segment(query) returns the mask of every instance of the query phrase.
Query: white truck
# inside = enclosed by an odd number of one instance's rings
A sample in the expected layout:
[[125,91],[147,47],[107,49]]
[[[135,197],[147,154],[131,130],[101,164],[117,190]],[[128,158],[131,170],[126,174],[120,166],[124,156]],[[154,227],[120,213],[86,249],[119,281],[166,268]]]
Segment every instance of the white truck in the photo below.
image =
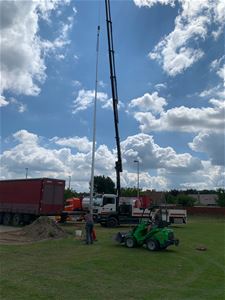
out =
[[159,206],[153,210],[149,208],[151,204],[143,206],[143,202],[140,196],[140,200],[136,197],[120,197],[119,202],[118,209],[116,206],[116,195],[112,194],[104,194],[104,195],[96,197],[94,203],[93,211],[96,221],[103,226],[109,227],[113,227],[117,226],[121,224],[133,224],[138,223],[141,217],[145,218],[149,218],[151,216],[152,219],[155,219],[157,215],[160,216],[161,220],[173,224],[187,224],[187,213],[185,209],[176,208],[167,206]]

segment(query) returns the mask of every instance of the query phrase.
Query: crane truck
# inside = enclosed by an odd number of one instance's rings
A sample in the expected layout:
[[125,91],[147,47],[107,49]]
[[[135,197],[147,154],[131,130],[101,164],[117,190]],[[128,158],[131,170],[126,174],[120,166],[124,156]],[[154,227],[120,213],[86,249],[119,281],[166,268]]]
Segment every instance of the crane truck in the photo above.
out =
[[[113,35],[111,15],[110,4],[110,0],[105,0],[106,20],[107,29],[108,47],[109,64],[110,68],[111,90],[112,95],[114,119],[115,133],[117,152],[117,160],[115,164],[116,176],[116,195],[107,194],[103,195],[99,202],[100,203],[99,207],[95,207],[93,211],[96,217],[98,222],[103,226],[113,227],[125,223],[137,223],[143,212],[143,209],[146,209],[145,214],[149,216],[149,211],[150,201],[144,202],[142,198],[138,196],[137,198],[127,200],[121,197],[121,193],[120,174],[122,171],[122,163],[120,142],[119,131],[118,103],[118,99],[117,84],[115,64],[113,41]],[[161,208],[161,214],[164,219],[174,223],[186,223],[187,217],[186,211],[178,209],[172,211],[165,209],[163,213]]]

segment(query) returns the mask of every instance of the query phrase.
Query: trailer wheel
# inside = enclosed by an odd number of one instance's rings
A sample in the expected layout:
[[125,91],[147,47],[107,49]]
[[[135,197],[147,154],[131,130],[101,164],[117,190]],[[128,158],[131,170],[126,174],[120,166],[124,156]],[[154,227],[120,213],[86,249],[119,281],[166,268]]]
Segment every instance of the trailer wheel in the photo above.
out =
[[116,227],[118,224],[118,220],[116,218],[112,217],[110,217],[107,221],[107,227]]
[[146,243],[148,250],[153,251],[157,250],[158,248],[158,242],[156,240],[150,239],[146,241]]
[[9,213],[5,213],[3,217],[3,224],[6,225],[10,225],[11,221],[11,214]]
[[21,214],[14,214],[12,218],[12,225],[14,226],[16,226],[20,225],[21,221],[22,221]]
[[128,237],[125,239],[125,243],[126,247],[130,248],[134,248],[136,245],[136,240],[132,237]]

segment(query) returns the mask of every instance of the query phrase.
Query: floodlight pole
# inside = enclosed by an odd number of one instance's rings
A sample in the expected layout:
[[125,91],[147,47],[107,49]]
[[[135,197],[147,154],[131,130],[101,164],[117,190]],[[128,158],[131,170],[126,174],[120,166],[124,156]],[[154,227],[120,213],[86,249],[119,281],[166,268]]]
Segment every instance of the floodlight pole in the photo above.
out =
[[26,180],[28,176],[28,168],[25,168],[26,172],[25,175]]
[[137,163],[137,197],[139,201],[139,160],[134,160],[134,163]]

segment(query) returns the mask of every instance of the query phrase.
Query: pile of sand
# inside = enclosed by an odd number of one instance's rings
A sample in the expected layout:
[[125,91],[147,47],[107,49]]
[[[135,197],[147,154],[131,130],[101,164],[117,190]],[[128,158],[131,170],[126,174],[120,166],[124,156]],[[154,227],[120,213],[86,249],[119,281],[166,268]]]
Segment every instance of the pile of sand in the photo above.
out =
[[68,234],[53,220],[48,217],[39,217],[38,219],[33,222],[33,223],[22,228],[18,230],[7,232],[2,232],[0,236],[0,243],[9,244],[17,244],[34,242],[42,240],[63,238],[67,236]]

